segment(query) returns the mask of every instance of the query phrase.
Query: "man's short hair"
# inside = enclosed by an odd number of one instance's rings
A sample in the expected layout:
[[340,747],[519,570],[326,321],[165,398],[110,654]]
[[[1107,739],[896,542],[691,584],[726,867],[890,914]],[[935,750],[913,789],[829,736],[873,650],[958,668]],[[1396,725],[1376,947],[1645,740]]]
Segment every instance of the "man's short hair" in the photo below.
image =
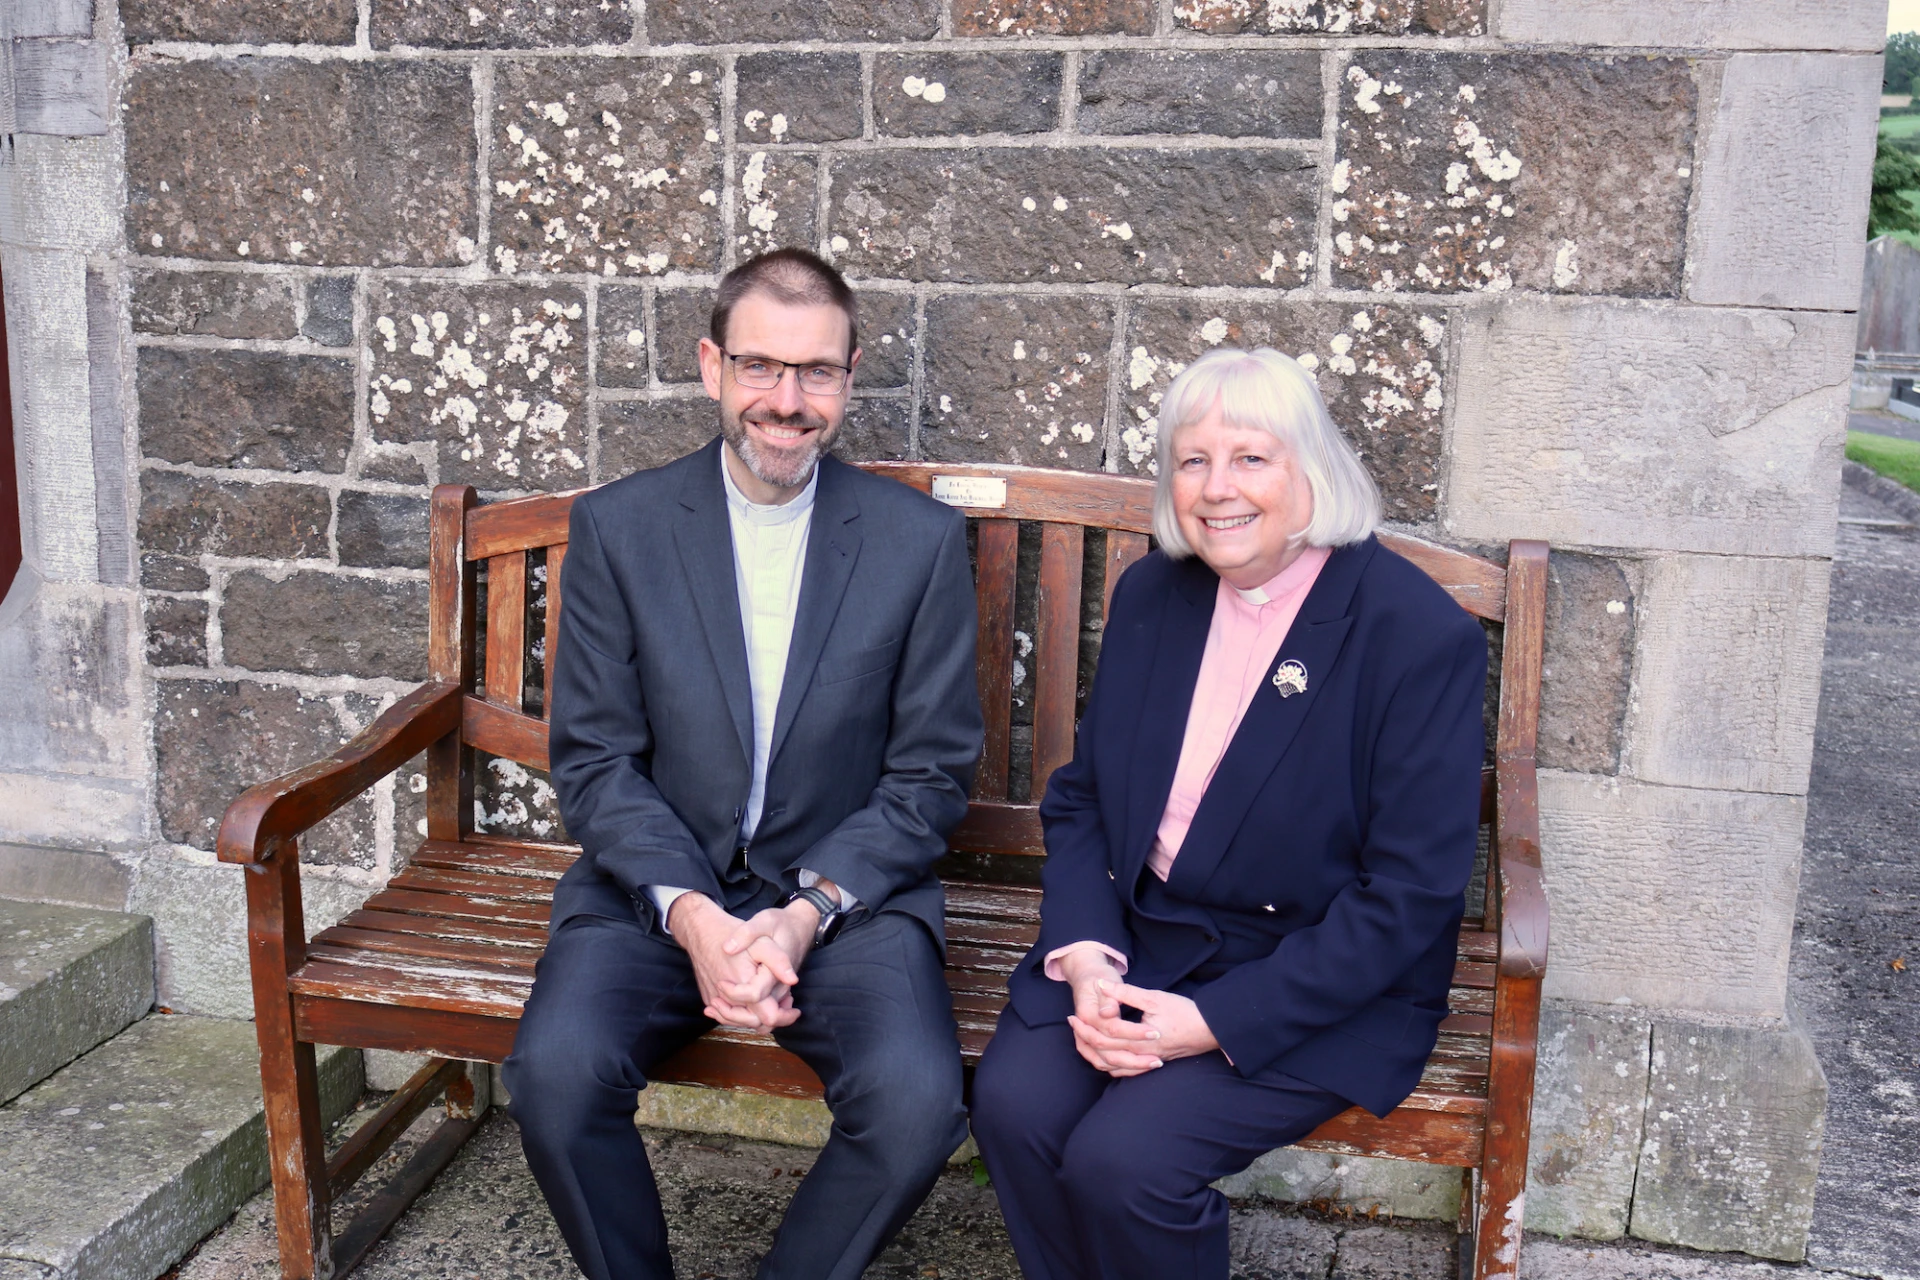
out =
[[725,275],[720,282],[710,320],[710,337],[715,344],[726,349],[726,331],[731,312],[741,299],[751,294],[764,294],[788,306],[833,305],[843,310],[849,325],[848,357],[857,347],[858,316],[855,295],[836,268],[817,255],[800,247],[783,247],[752,258]]

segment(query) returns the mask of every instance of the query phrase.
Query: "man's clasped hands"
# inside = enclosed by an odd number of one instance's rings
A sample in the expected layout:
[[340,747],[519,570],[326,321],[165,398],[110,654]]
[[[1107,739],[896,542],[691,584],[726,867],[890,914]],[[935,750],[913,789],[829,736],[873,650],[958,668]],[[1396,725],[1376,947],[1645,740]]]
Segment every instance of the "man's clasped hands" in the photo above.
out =
[[799,970],[813,942],[821,913],[803,899],[763,910],[744,920],[733,917],[704,893],[688,892],[673,900],[667,927],[691,959],[707,1016],[724,1025],[763,1031],[792,1024],[801,1014],[792,1001]]

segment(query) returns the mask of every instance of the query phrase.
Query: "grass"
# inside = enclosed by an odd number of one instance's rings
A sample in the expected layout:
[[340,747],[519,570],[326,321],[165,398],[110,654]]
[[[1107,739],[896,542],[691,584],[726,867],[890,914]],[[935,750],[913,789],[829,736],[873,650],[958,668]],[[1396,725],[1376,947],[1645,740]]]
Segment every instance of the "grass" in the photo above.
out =
[[1889,116],[1883,115],[1880,120],[1880,134],[1890,138],[1899,138],[1910,137],[1920,133],[1920,114],[1902,114]]
[[1866,466],[1881,475],[1920,493],[1920,442],[1859,431],[1848,431],[1845,454],[1848,459]]

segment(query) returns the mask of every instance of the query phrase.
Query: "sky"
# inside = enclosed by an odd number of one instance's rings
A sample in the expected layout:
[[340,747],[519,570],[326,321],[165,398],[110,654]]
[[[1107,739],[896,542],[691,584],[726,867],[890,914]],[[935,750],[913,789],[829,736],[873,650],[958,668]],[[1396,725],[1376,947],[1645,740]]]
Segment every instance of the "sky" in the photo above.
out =
[[1920,30],[1920,0],[1890,0],[1888,18],[1888,33]]

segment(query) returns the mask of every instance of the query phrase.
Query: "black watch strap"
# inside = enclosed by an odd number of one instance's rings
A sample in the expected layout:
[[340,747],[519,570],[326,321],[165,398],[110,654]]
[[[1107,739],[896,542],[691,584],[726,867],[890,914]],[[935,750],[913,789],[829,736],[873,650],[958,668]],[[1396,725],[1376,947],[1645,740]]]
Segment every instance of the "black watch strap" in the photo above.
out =
[[784,905],[797,901],[805,901],[814,906],[820,915],[812,945],[819,946],[824,945],[837,935],[845,917],[841,908],[824,890],[810,886],[799,889],[788,897]]

